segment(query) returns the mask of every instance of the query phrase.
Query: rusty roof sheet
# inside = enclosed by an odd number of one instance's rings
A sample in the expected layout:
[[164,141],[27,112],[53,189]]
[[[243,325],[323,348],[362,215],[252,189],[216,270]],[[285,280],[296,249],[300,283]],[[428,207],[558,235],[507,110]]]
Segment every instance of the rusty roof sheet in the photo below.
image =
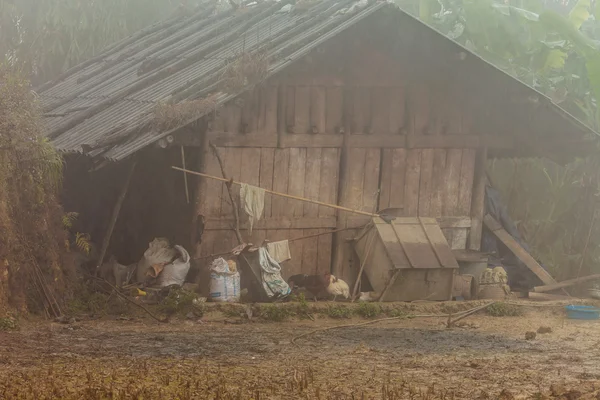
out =
[[[243,52],[263,50],[268,53],[269,64],[266,77],[272,76],[323,43],[364,18],[385,7],[393,7],[396,12],[407,18],[401,21],[406,28],[424,35],[420,39],[438,43],[440,50],[472,52],[383,0],[322,0],[308,3],[312,7],[298,12],[285,0],[280,2],[267,1],[237,9],[217,9],[214,3],[188,16],[177,17],[153,25],[110,47],[102,54],[71,69],[55,80],[36,89],[46,117],[47,133],[59,150],[66,152],[81,152],[111,160],[120,160],[172,133],[149,129],[153,107],[160,102],[193,99],[213,93],[216,107],[238,96],[245,88],[238,93],[216,93],[215,83],[223,73],[228,62]],[[540,97],[540,107],[521,107],[531,131],[556,133],[565,138],[597,137],[596,133],[536,90],[512,77],[475,55],[468,58],[470,65],[477,65],[482,75],[472,78],[489,93],[508,87],[524,96]],[[523,146],[522,152],[490,153],[491,156],[559,155],[566,152],[564,147],[547,149],[542,153],[537,150],[539,140],[530,146]],[[448,52],[437,52],[434,58],[446,57]],[[561,158],[570,159],[577,154],[573,152]],[[377,15],[390,15],[386,10]],[[509,126],[512,120],[504,118]]]
[[[153,26],[113,46],[102,55],[68,71],[55,81],[44,85],[37,89],[45,115],[48,135],[59,150],[67,152],[81,152],[88,147],[88,154],[114,160],[120,160],[163,137],[166,133],[144,129],[151,120],[153,107],[158,103],[184,94],[184,98],[195,98],[222,74],[228,62],[241,53],[265,49],[269,54],[270,63],[267,76],[274,74],[321,43],[325,39],[342,31],[357,21],[386,5],[386,3],[349,0],[325,0],[317,2],[308,10],[296,12],[285,2],[265,2],[235,10],[218,11],[213,8],[206,8],[189,17],[176,18]],[[239,94],[219,93],[216,97],[218,106]],[[188,94],[184,92],[191,87],[197,90]],[[102,146],[111,137],[110,145]]]

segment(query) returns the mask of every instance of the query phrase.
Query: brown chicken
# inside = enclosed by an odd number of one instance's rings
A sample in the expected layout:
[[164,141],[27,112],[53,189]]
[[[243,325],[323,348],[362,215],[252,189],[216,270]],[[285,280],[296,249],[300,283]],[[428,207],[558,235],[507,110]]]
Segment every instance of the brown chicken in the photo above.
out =
[[323,275],[313,275],[299,274],[291,276],[288,280],[288,283],[291,289],[298,288],[303,288],[312,294],[313,298],[316,303],[317,300],[317,295],[326,289],[329,284],[329,278]]

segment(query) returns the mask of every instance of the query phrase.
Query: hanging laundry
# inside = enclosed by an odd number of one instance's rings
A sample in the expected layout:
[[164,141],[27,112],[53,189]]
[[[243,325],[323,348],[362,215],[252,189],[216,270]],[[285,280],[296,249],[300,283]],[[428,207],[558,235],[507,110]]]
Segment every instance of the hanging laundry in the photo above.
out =
[[269,254],[273,259],[279,263],[286,261],[291,259],[291,255],[289,247],[289,242],[290,241],[286,240],[275,242],[267,243],[267,250]]
[[292,291],[281,275],[281,267],[269,254],[265,247],[261,247],[259,250],[259,261],[261,268],[261,274],[263,287],[268,297],[270,298],[274,296],[286,296]]
[[249,234],[251,234],[254,222],[260,220],[264,207],[264,200],[265,190],[258,187],[246,184],[241,184],[240,197],[241,204],[245,211],[249,217]]

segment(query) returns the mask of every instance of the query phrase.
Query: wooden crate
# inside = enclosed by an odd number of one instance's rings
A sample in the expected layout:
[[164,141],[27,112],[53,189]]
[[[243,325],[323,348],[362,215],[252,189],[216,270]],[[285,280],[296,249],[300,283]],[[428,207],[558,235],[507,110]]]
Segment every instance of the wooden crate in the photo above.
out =
[[[374,291],[381,293],[386,291],[385,301],[444,300],[452,300],[453,281],[459,266],[435,218],[397,218],[389,223],[380,218],[373,218],[356,239],[354,245],[356,251],[361,261],[365,263],[364,271]],[[386,290],[389,279],[397,273],[397,277],[391,286]]]

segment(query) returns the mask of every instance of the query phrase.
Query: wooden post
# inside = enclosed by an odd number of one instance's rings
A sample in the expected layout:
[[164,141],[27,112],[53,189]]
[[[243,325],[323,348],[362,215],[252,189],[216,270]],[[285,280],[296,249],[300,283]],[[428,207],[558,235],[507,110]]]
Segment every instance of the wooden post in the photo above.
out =
[[[338,187],[338,201],[335,203],[339,204],[339,199],[341,199],[347,191],[347,184],[349,165],[348,155],[349,141],[349,132],[344,132],[343,145],[340,156],[340,167]],[[336,233],[334,237],[334,246],[335,244],[332,260],[332,271],[335,276],[340,275],[343,269],[344,257],[344,248],[346,245],[344,233]],[[345,212],[338,210],[337,213],[337,218],[336,229],[347,228],[347,217]]]
[[[203,214],[205,208],[206,196],[207,178],[201,177],[199,176],[197,179],[192,219],[192,223],[191,242],[194,247],[194,258],[197,258],[201,256],[201,252],[200,243],[201,239],[198,235],[197,225]],[[200,133],[201,139],[199,163],[198,168],[203,173],[207,171],[209,152],[208,129]]]
[[485,206],[485,190],[487,177],[486,175],[487,147],[479,149],[475,170],[475,175],[471,208],[471,224],[468,249],[476,251],[480,251],[481,247],[483,221]]
[[110,243],[110,240],[124,200],[126,196],[130,183],[137,161],[134,159],[132,159],[127,174],[120,193],[114,206],[113,210],[107,231],[103,240],[102,246],[99,258],[97,263],[96,274],[97,275],[106,255],[107,250]]
[[[189,192],[187,174],[183,172],[185,190],[186,200],[187,204],[191,203],[190,202]],[[183,144],[181,147],[182,169],[187,169],[185,159],[185,150]]]

